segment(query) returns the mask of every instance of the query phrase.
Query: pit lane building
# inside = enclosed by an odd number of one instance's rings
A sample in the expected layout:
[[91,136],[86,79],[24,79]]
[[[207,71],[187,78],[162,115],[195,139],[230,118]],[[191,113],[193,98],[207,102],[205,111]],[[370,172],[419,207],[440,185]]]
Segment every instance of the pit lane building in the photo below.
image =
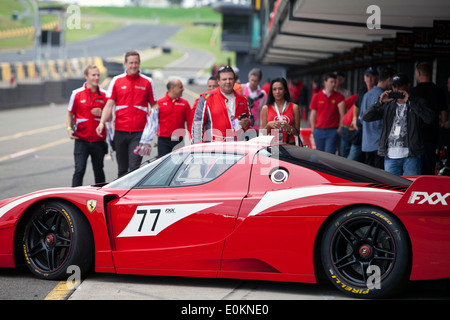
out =
[[417,62],[426,60],[433,64],[433,82],[444,88],[450,73],[450,0],[410,0],[406,2],[397,0],[350,0],[346,1],[324,0],[252,0],[235,3],[220,2],[214,5],[214,9],[223,14],[223,26],[222,45],[224,49],[236,51],[237,66],[240,70],[241,82],[247,82],[246,76],[251,67],[261,67],[266,76],[281,75],[291,79],[300,79],[308,88],[312,79],[319,79],[327,72],[340,71],[345,75],[347,88],[355,94],[362,84],[364,70],[370,66],[377,67],[390,66],[414,79],[414,67]]

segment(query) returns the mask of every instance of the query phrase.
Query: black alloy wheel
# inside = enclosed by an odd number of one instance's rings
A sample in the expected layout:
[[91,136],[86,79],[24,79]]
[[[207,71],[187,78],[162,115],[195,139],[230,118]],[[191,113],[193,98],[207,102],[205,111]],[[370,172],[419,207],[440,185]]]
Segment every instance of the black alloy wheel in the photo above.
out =
[[324,234],[321,251],[323,264],[328,277],[337,288],[346,293],[359,298],[380,298],[389,296],[401,290],[408,280],[410,271],[409,244],[409,239],[403,226],[395,219],[393,215],[377,208],[361,207],[337,215],[329,224]]
[[78,266],[82,274],[89,270],[93,262],[94,251],[93,250],[93,240],[92,233],[86,219],[78,208],[70,204],[56,201],[50,201],[34,209],[34,211],[27,221],[23,238],[23,252],[25,261],[31,272],[40,278],[47,279],[63,279],[68,277],[67,268],[72,265]]

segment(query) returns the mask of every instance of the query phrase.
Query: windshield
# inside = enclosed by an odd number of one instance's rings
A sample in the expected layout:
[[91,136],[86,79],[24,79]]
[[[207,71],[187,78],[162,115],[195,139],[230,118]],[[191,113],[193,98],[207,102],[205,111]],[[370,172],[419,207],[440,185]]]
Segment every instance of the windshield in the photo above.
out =
[[319,151],[307,148],[290,145],[280,145],[276,146],[268,147],[265,153],[272,157],[277,157],[281,160],[303,166],[316,171],[321,172],[355,182],[387,184],[401,186],[408,186],[413,182],[400,176],[394,175],[383,170],[372,167],[365,164],[342,157]]
[[120,189],[131,189],[146,176],[155,168],[165,159],[171,154],[168,154],[147,164],[145,164],[141,167],[123,176],[104,186],[103,188]]

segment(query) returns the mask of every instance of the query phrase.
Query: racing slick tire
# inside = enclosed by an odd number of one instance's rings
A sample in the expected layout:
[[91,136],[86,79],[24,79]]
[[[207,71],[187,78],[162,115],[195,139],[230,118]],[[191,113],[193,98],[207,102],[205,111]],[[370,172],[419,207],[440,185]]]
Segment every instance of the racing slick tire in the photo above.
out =
[[[94,259],[94,241],[90,226],[86,218],[80,210],[72,204],[60,201],[48,201],[34,208],[32,213],[26,222],[22,242],[22,250],[26,264],[33,274],[39,278],[51,280],[62,280],[67,279],[77,266],[81,277],[92,267]],[[69,266],[74,266],[69,270]]]
[[321,246],[321,255],[323,267],[328,278],[338,289],[353,297],[360,298],[385,298],[399,293],[408,282],[411,268],[410,242],[406,231],[402,224],[398,222],[392,214],[375,207],[359,207],[344,211],[334,217],[327,226],[323,235]]

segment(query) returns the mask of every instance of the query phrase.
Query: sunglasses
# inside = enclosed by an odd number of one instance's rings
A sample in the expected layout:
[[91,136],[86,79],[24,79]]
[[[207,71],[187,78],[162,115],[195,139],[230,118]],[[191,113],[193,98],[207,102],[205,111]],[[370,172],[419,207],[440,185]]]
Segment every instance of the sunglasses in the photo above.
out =
[[226,71],[230,71],[234,73],[234,71],[232,67],[227,65],[228,66],[223,66],[219,68],[217,72],[219,73],[222,72]]

